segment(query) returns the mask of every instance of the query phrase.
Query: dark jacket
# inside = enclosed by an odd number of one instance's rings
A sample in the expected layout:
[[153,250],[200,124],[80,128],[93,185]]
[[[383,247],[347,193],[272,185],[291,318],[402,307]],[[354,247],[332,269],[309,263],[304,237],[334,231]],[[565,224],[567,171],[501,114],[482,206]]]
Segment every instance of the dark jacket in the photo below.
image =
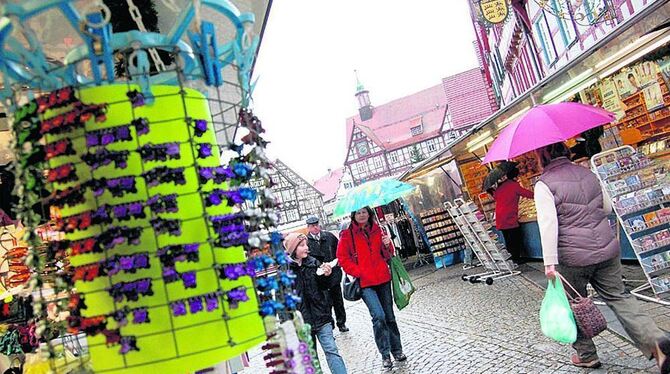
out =
[[296,294],[301,298],[301,302],[298,307],[303,316],[304,321],[312,326],[312,332],[329,323],[333,325],[333,320],[331,312],[332,308],[332,302],[327,290],[336,283],[332,276],[317,275],[316,272],[321,263],[313,257],[309,256],[302,261],[300,266],[296,263],[291,263],[290,268],[296,276],[295,285]]
[[[337,258],[337,253],[338,239],[332,233],[322,230],[320,234],[320,240],[318,241],[311,236],[313,235],[307,235],[308,240],[309,254],[322,263],[329,262]],[[342,277],[342,271],[340,266],[333,267],[332,277],[338,281],[338,285]]]
[[341,232],[340,240],[337,253],[339,262],[346,273],[360,279],[360,286],[363,288],[370,287],[386,283],[391,280],[391,274],[387,262],[393,255],[393,248],[385,248],[382,242],[382,232],[379,226],[375,223],[372,227],[362,226],[352,222],[349,228]]
[[557,158],[545,167],[539,180],[547,185],[554,196],[558,219],[558,259],[560,264],[575,267],[589,266],[611,260],[620,254],[619,242],[609,224],[608,215],[604,208],[602,188],[595,174],[586,168],[574,164],[566,158]]

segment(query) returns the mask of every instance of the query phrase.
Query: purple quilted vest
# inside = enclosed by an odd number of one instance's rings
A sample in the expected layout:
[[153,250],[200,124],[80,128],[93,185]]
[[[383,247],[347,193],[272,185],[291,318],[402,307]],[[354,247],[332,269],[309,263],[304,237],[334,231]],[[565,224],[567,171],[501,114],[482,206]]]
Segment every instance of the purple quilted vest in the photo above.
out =
[[598,264],[616,257],[620,252],[619,244],[608,222],[607,216],[603,207],[603,197],[600,184],[596,176],[590,170],[572,163],[566,158],[557,158],[545,167],[540,180],[547,185],[554,196],[558,218],[559,233],[558,238],[558,258],[560,264],[575,267],[580,267]]

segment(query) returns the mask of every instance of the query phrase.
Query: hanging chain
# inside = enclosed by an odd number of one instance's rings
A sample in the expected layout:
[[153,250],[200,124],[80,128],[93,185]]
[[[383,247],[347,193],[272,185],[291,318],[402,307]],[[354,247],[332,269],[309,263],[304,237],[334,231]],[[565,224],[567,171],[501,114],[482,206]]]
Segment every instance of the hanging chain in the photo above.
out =
[[[128,5],[129,10],[131,17],[135,22],[140,32],[148,32],[143,22],[142,16],[138,7],[134,4],[133,0],[126,0]],[[166,68],[156,49],[150,47],[148,51],[150,56],[153,61],[157,71],[165,71]]]

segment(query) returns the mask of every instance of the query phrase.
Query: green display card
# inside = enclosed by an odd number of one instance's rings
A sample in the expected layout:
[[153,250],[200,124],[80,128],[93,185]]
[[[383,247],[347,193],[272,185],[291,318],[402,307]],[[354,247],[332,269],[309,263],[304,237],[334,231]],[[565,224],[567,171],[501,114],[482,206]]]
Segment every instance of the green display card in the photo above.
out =
[[[114,197],[107,191],[98,198],[87,188],[85,203],[67,207],[61,211],[63,217],[93,210],[103,204],[114,205],[146,200],[156,194],[178,194],[179,212],[155,214],[145,205],[146,219],[118,222],[68,234],[66,239],[75,240],[94,236],[113,226],[144,227],[140,245],[120,245],[101,253],[77,255],[70,258],[73,267],[88,264],[117,255],[149,252],[151,268],[132,274],[121,272],[113,276],[99,277],[90,282],[77,281],[74,288],[85,297],[86,309],[82,310],[84,317],[108,314],[124,307],[148,307],[150,323],[134,324],[130,313],[128,325],[120,328],[121,336],[136,335],[138,350],[121,355],[119,344],[107,347],[103,334],[88,338],[88,346],[95,372],[139,373],[149,368],[160,373],[183,373],[210,366],[240,354],[264,340],[264,330],[251,278],[243,277],[235,281],[219,279],[213,265],[246,261],[243,248],[217,248],[208,243],[216,235],[209,225],[206,216],[230,213],[230,208],[222,206],[205,208],[204,200],[210,190],[227,186],[199,183],[195,166],[219,166],[219,156],[207,100],[201,93],[187,88],[182,94],[177,86],[153,86],[152,91],[156,98],[154,104],[132,108],[127,91],[140,88],[121,84],[83,89],[78,94],[84,104],[109,103],[105,122],[94,123],[91,119],[86,124],[86,132],[130,124],[133,119],[144,118],[148,120],[150,132],[139,136],[131,125],[132,140],[108,144],[105,149],[131,151],[126,169],[116,168],[114,163],[92,170],[80,158],[84,153],[96,151],[97,147],[87,148],[84,129],[79,129],[64,135],[48,136],[48,143],[68,136],[77,155],[51,159],[50,167],[71,163],[76,165],[78,180],[67,184],[55,183],[58,189],[75,186],[91,179],[136,176],[137,193]],[[185,289],[181,280],[166,285],[162,278],[162,265],[155,254],[158,248],[168,245],[200,243],[199,262],[176,262],[176,272],[197,271],[197,288]],[[218,310],[201,312],[174,317],[169,302],[219,291],[227,291],[240,286],[246,287],[249,300],[232,309],[221,297]],[[113,283],[141,279],[152,278],[153,296],[140,296],[137,302],[115,302],[106,290]],[[141,174],[158,166],[185,167],[186,185],[167,183],[148,188]],[[180,159],[163,162],[142,162],[137,149],[146,144],[158,144],[180,142]],[[181,220],[181,236],[165,234],[156,235],[148,220],[157,216]],[[200,138],[194,135],[193,127],[186,118],[208,120],[208,129]],[[213,143],[212,156],[203,160],[196,157],[198,143]],[[108,328],[113,329],[117,326],[113,318],[108,318]],[[54,111],[46,117],[59,113]]]

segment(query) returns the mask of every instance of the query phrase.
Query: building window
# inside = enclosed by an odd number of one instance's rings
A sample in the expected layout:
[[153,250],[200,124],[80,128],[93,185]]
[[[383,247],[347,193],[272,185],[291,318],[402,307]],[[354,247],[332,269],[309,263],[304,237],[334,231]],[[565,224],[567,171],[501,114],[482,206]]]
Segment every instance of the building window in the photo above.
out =
[[364,173],[366,170],[365,164],[364,162],[360,162],[356,164],[357,166],[357,171],[360,173]]
[[348,182],[345,182],[344,184],[344,188],[347,189],[351,188],[352,187],[352,183]]
[[538,31],[537,35],[540,43],[542,47],[544,57],[548,66],[553,64],[557,58],[557,54],[553,40],[550,31],[547,19],[544,10],[539,11],[539,18],[535,23],[535,27]]
[[559,30],[561,35],[566,49],[576,40],[577,36],[574,23],[573,24],[572,12],[568,9],[563,9],[563,5],[559,4],[557,0],[552,0],[552,7],[556,15],[557,14],[561,14],[564,16],[556,16],[559,26]]
[[295,200],[294,195],[292,190],[282,190],[281,193],[281,197],[283,202],[287,202],[290,201]]
[[276,191],[273,191],[273,195],[277,201],[279,203],[283,203],[282,195]]
[[434,139],[430,139],[432,140],[428,140],[427,145],[428,145],[427,147],[429,152],[435,152],[437,149],[437,147],[435,143]]
[[382,161],[380,157],[375,157],[374,160],[374,165],[376,168],[380,168],[384,165],[382,165]]
[[392,164],[393,163],[397,163],[398,161],[398,156],[396,152],[392,152],[390,153],[389,154],[389,158]]
[[288,222],[291,222],[299,220],[300,218],[298,213],[297,210],[293,209],[288,211],[287,212],[287,218]]
[[413,136],[417,136],[422,134],[423,132],[423,126],[421,123],[420,125],[413,127],[409,130],[411,130],[411,135]]

